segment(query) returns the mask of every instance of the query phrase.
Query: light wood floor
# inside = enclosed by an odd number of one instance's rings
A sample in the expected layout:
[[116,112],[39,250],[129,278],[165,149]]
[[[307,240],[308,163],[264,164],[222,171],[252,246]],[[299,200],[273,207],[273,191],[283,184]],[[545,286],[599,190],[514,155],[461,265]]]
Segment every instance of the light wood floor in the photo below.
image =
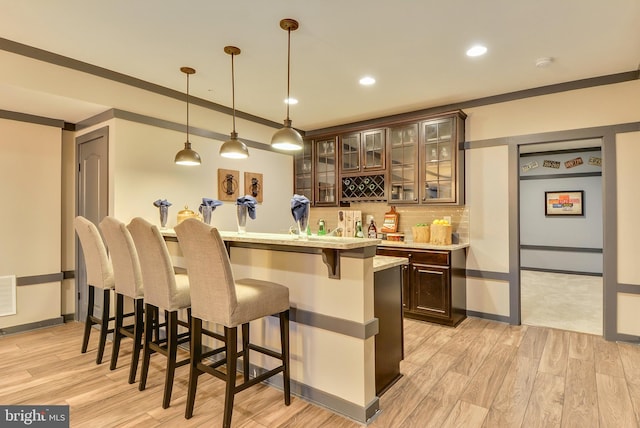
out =
[[[516,326],[470,318],[454,329],[405,319],[405,360],[402,364],[403,377],[380,399],[381,412],[369,427],[490,427],[606,427],[625,428],[638,427],[640,419],[640,346],[608,342],[597,336],[538,327]],[[89,353],[79,354],[83,324],[69,323],[64,325],[0,338],[0,404],[70,405],[71,427],[221,427],[223,382],[209,376],[201,376],[193,419],[186,421],[183,416],[186,397],[187,367],[177,369],[171,408],[161,409],[163,357],[153,356],[147,390],[141,392],[127,382],[130,341],[124,341],[117,370],[109,371],[108,360],[99,366],[94,364],[97,333],[92,335]],[[233,419],[234,426],[254,428],[271,427],[324,427],[355,428],[361,425],[294,397],[290,407],[284,407],[281,391],[261,384],[237,395]]]

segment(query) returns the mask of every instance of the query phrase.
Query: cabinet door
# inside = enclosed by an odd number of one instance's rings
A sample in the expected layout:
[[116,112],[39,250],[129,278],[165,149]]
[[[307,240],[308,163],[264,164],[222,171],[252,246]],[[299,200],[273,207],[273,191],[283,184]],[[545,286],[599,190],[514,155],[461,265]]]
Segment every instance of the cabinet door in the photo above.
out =
[[294,193],[297,194],[306,196],[312,204],[314,200],[313,189],[313,164],[312,141],[308,140],[303,142],[303,146],[302,150],[294,155]]
[[387,197],[390,202],[400,202],[414,203],[418,202],[417,176],[419,164],[418,159],[418,124],[410,124],[410,125],[394,127],[389,129],[389,179],[390,183]]
[[362,133],[362,170],[379,170],[385,168],[385,151],[386,133],[384,129],[368,131]]
[[333,137],[315,141],[315,151],[316,155],[315,170],[315,181],[316,185],[315,194],[315,205],[326,206],[337,206],[337,189],[336,148],[336,139]]
[[340,145],[341,167],[341,172],[356,172],[360,170],[360,133],[356,133],[354,134],[345,135],[340,137]]
[[414,289],[412,310],[416,312],[435,317],[447,319],[450,317],[450,268],[443,266],[437,266],[425,265],[413,263],[412,268],[412,284]]
[[452,118],[422,122],[422,137],[421,154],[423,175],[421,181],[421,202],[440,202],[451,203],[456,202],[456,180],[457,166],[456,161],[458,147],[455,132],[455,119]]

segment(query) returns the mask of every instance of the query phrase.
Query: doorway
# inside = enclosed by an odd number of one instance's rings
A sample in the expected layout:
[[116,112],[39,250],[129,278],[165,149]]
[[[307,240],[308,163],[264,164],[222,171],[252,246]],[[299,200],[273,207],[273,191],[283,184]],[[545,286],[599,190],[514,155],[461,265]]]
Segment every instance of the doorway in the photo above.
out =
[[[76,215],[83,216],[97,225],[108,213],[108,126],[81,136],[76,139],[77,168],[76,185],[77,192],[76,199]],[[87,312],[88,288],[86,280],[86,272],[84,258],[79,241],[76,234],[76,267],[75,271],[77,300],[75,316],[75,320],[85,320]],[[95,300],[95,313],[101,313],[102,307],[102,293],[96,293]]]
[[535,144],[520,146],[519,161],[519,208],[521,324],[549,327],[599,335],[603,335],[603,228],[602,179],[602,140],[598,139]]

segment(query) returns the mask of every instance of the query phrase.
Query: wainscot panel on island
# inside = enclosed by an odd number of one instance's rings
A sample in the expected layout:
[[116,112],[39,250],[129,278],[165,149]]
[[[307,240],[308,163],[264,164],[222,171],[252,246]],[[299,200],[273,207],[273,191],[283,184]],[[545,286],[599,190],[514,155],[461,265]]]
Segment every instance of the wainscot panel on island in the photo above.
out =
[[[260,233],[240,233],[220,231],[229,252],[234,275],[237,279],[248,277],[276,282],[287,286],[290,291],[291,312],[290,339],[292,393],[363,423],[369,421],[379,410],[379,396],[400,377],[399,364],[403,354],[402,339],[401,267],[408,260],[395,257],[376,257],[377,239],[322,237],[313,236],[302,239],[295,235]],[[278,318],[272,317],[252,323],[251,328],[252,341],[273,349],[279,349]],[[177,266],[185,266],[174,231],[165,229],[164,234]],[[251,354],[251,371],[252,375],[272,368],[273,361]],[[393,356],[386,358],[376,357],[376,336],[383,331],[380,337],[391,349],[385,349]],[[388,270],[383,286],[379,287],[374,278]],[[271,383],[280,388],[281,377],[275,377]]]

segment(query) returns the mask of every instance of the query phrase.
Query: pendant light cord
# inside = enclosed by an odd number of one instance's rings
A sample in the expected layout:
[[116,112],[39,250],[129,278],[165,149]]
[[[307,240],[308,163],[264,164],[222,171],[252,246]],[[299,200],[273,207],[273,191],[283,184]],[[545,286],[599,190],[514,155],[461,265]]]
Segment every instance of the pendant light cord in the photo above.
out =
[[186,127],[187,143],[189,143],[189,75],[187,72],[187,84],[186,113]]
[[236,123],[235,104],[235,85],[234,80],[235,82],[234,75],[234,54],[231,54],[232,79],[232,98],[233,120],[233,132],[236,133]]
[[292,29],[288,28],[288,62],[287,69],[288,67],[287,78],[287,98],[286,102],[287,106],[287,115],[286,119],[290,121],[289,114],[289,107],[291,99],[290,98],[290,44],[290,38],[291,30]]

